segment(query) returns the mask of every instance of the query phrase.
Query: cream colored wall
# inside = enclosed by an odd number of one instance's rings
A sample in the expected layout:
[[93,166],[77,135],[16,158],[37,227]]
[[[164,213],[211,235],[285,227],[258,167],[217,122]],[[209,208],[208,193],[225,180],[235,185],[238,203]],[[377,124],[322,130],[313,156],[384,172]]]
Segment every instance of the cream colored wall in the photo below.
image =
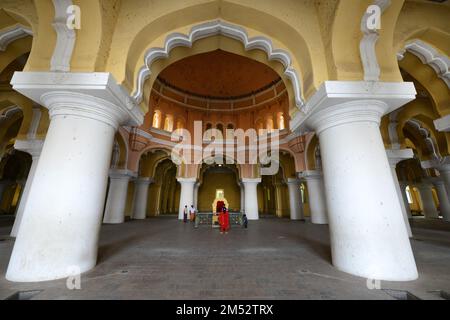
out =
[[212,209],[212,204],[215,198],[216,189],[224,189],[225,197],[229,204],[229,209],[232,211],[240,211],[240,188],[237,184],[235,174],[229,173],[228,172],[224,173],[213,172],[205,171],[203,178],[203,182],[199,189],[198,198],[198,211],[210,212]]

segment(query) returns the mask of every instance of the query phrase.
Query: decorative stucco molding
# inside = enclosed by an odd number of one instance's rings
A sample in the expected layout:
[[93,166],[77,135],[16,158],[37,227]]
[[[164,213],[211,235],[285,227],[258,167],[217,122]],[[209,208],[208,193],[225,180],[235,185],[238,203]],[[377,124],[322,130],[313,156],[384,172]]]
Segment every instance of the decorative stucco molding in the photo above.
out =
[[76,39],[76,31],[67,27],[67,21],[68,17],[67,10],[72,4],[72,0],[53,0],[55,11],[55,17],[52,25],[56,32],[57,36],[57,42],[51,59],[51,63],[50,71],[69,72],[70,70],[70,63]]
[[[379,81],[380,72],[380,68],[377,59],[375,48],[376,43],[379,37],[378,30],[374,29],[369,29],[367,23],[368,19],[370,18],[371,14],[366,12],[363,16],[361,22],[361,32],[363,33],[363,37],[360,42],[360,55],[363,66],[364,72],[364,81]],[[372,4],[378,6],[381,10],[382,14],[392,2],[389,0],[375,0]]]
[[438,77],[442,79],[446,84],[449,89],[450,87],[450,73],[449,69],[450,65],[450,59],[445,55],[440,53],[434,48],[430,45],[420,40],[416,39],[405,45],[405,48],[400,51],[397,55],[398,59],[402,60],[406,51],[410,52],[419,58],[423,64],[427,64],[434,69]]
[[433,139],[428,129],[423,127],[420,122],[414,119],[411,119],[406,122],[411,125],[417,129],[422,137],[425,143],[428,147],[433,159],[438,160],[442,158],[437,147],[436,143]]
[[[49,110],[49,117],[58,112],[67,112],[70,110],[66,108],[69,104],[78,104],[78,107],[72,110],[79,110],[83,105],[85,115],[98,120],[99,118],[108,119],[108,123],[114,126],[123,125],[140,126],[143,122],[143,112],[132,100],[110,73],[96,72],[92,73],[31,72],[15,72],[11,81],[14,89],[38,104],[44,106]],[[116,115],[110,118],[111,113]],[[119,123],[115,120],[120,119]]]
[[31,36],[33,35],[32,30],[19,24],[13,26],[0,31],[0,51],[4,51],[7,49],[8,45],[14,41],[27,36]]
[[4,120],[11,118],[14,114],[21,113],[22,111],[22,110],[19,106],[15,105],[12,105],[12,106],[5,108],[0,114],[0,123]]
[[400,149],[401,145],[399,141],[397,130],[398,124],[398,120],[397,118],[399,111],[398,109],[389,114],[389,119],[390,121],[388,125],[388,131],[389,137],[391,144],[391,148],[394,149]]
[[433,121],[435,127],[438,131],[443,132],[450,132],[450,115],[446,115],[446,116],[440,118]]
[[188,35],[177,33],[173,33],[167,36],[165,43],[164,48],[152,48],[147,51],[144,58],[144,65],[140,69],[136,81],[136,91],[131,95],[138,104],[143,101],[144,83],[151,73],[151,66],[154,61],[168,58],[171,50],[177,47],[192,47],[193,43],[197,40],[213,36],[222,35],[242,42],[246,51],[257,49],[261,50],[267,53],[268,60],[274,60],[280,62],[285,68],[284,74],[289,78],[293,86],[296,106],[300,109],[305,105],[301,93],[301,86],[299,74],[294,68],[292,59],[290,54],[284,50],[280,49],[274,49],[271,40],[265,37],[261,36],[250,38],[244,28],[224,22],[220,20],[216,20],[195,26],[191,29]]

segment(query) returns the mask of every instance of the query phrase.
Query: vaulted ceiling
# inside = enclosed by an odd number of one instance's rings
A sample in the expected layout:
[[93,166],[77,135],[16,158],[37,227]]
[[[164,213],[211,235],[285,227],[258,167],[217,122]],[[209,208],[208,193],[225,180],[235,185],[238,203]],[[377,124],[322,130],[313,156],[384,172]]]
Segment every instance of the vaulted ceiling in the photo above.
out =
[[159,75],[160,80],[180,90],[190,94],[207,97],[229,98],[249,95],[256,91],[267,87],[279,80],[278,74],[268,66],[259,62],[234,54],[219,50],[192,56],[176,62],[164,69]]

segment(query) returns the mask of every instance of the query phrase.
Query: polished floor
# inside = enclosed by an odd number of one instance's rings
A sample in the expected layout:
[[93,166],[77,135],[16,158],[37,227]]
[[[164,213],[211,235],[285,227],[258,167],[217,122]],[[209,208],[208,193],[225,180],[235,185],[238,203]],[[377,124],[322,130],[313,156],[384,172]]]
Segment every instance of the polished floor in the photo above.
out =
[[[11,219],[4,218],[0,219],[0,299],[8,298],[19,292],[35,291],[31,299],[404,299],[408,298],[431,299],[445,299],[450,291],[450,223],[417,219],[412,222],[414,236],[412,243],[420,275],[418,280],[410,282],[381,282],[381,290],[368,289],[366,279],[352,276],[337,270],[331,265],[328,230],[328,226],[311,224],[307,222],[292,222],[286,219],[268,218],[255,222],[250,222],[248,229],[233,227],[228,234],[221,235],[218,230],[205,226],[195,229],[192,224],[184,224],[171,217],[161,218],[151,218],[144,221],[129,221],[120,225],[103,225],[101,232],[98,266],[81,276],[81,290],[69,290],[66,286],[66,280],[61,280],[37,283],[13,283],[5,280],[5,273],[14,242],[8,235],[12,224]],[[30,298],[23,294],[22,298]]]

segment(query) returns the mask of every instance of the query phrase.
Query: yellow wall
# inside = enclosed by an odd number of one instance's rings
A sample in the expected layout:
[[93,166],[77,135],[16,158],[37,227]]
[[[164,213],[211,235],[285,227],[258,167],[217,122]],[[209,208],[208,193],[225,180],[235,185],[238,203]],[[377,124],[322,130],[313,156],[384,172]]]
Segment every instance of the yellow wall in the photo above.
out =
[[225,197],[229,204],[229,209],[232,211],[240,211],[240,188],[237,184],[235,175],[231,173],[212,172],[206,171],[203,177],[203,182],[199,189],[198,198],[198,210],[203,211],[210,212],[212,208],[212,204],[215,198],[216,189],[224,189]]

